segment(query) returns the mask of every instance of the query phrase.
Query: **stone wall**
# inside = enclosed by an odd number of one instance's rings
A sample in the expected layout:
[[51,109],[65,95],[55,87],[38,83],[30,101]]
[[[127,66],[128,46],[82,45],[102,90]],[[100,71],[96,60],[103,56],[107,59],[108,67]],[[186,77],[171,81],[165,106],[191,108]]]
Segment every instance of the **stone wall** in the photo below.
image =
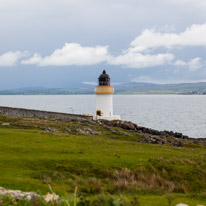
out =
[[91,120],[94,118],[91,116],[80,115],[64,113],[52,112],[36,110],[26,109],[19,108],[5,107],[1,107],[0,105],[0,115],[12,116],[27,117],[32,117],[49,118],[53,118],[61,120],[73,120],[71,119],[79,120],[83,120],[88,119],[86,120]]

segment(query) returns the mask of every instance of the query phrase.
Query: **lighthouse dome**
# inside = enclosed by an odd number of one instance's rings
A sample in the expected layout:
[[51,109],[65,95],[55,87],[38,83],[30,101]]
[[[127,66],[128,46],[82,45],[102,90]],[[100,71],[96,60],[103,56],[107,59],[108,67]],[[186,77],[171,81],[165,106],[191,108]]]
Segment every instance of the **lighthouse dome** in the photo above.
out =
[[100,75],[98,79],[99,79],[99,86],[110,86],[110,78],[108,74],[107,74],[105,70],[104,69],[101,75]]

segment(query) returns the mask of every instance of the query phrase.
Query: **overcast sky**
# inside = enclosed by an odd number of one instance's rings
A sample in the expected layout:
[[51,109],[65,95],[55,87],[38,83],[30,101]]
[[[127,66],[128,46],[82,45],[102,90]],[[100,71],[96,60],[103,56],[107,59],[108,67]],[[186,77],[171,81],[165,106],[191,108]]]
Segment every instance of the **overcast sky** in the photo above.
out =
[[97,81],[98,76],[105,68],[110,75],[113,83],[138,82],[168,83],[195,82],[206,81],[206,0],[200,0],[127,0],[5,0],[0,0],[0,89],[5,89],[42,86],[50,88],[77,87],[82,83],[93,84]]

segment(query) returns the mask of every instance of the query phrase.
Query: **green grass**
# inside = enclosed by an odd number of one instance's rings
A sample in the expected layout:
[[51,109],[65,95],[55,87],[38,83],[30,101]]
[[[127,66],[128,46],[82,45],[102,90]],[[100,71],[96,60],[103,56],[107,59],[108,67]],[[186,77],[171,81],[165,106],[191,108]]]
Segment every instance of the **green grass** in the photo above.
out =
[[[109,193],[115,196],[123,195],[130,199],[137,196],[141,205],[168,205],[167,196],[171,193],[174,198],[173,205],[182,202],[192,205],[202,204],[206,204],[206,147],[201,146],[195,147],[172,147],[168,145],[161,145],[144,144],[139,141],[139,136],[132,133],[123,132],[118,130],[109,131],[95,124],[93,128],[103,133],[96,135],[89,134],[85,135],[73,132],[64,132],[65,128],[72,129],[79,124],[82,128],[88,127],[90,123],[68,122],[63,122],[47,120],[43,120],[36,118],[10,118],[1,116],[0,121],[0,186],[10,189],[19,189],[23,191],[38,191],[42,194],[48,193],[48,184],[51,184],[52,188],[56,193],[61,195],[73,193],[75,186],[78,186],[79,194],[92,198],[96,195],[103,193]],[[60,132],[46,132],[42,128],[47,126],[58,129]],[[10,126],[1,126],[5,122],[10,123]]]

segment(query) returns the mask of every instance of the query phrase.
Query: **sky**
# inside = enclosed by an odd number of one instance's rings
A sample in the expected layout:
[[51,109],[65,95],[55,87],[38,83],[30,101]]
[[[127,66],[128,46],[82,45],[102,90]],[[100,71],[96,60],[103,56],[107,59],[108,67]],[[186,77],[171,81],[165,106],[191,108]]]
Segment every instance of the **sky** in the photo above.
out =
[[67,88],[82,86],[88,84],[95,85],[100,74],[104,68],[110,75],[111,79],[114,84],[133,82],[143,82],[163,84],[173,83],[206,82],[206,0],[200,0],[127,0],[14,0],[0,0],[0,90],[28,87]]

